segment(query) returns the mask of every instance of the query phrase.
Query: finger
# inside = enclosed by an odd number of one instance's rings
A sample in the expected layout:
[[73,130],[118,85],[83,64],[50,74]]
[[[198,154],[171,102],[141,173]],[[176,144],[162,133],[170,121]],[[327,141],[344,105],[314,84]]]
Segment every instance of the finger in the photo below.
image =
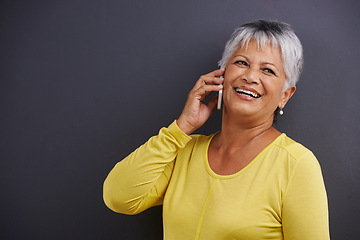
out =
[[202,76],[202,77],[207,78],[214,79],[218,80],[220,77],[224,75],[225,71],[225,69],[219,69],[215,70],[207,74]]
[[223,89],[223,85],[204,85],[193,92],[197,95],[198,95],[202,96],[207,93],[210,93],[214,91],[221,91],[219,90]]
[[194,87],[194,89],[200,88],[201,86],[206,85],[222,84],[224,80],[221,76],[215,76],[212,74],[204,75],[199,78],[199,79],[196,83]]
[[208,102],[207,107],[208,107],[209,115],[211,115],[211,114],[215,109],[217,105],[217,103],[218,95],[214,95],[216,96],[212,97],[212,99]]
[[224,68],[219,68],[221,69],[214,70],[214,71],[209,73],[208,75],[218,77],[222,76],[224,74],[225,70]]
[[223,79],[220,75],[220,77],[209,76],[206,76],[202,77],[202,80],[207,84],[221,84],[223,83]]
[[224,88],[223,87],[222,85],[203,85],[203,86],[199,88],[193,92],[195,97],[196,98],[202,102],[207,97],[214,91],[219,91]]
[[225,70],[226,69],[220,68],[222,69],[218,69],[211,72],[203,75],[203,76],[218,77],[222,76],[224,74]]

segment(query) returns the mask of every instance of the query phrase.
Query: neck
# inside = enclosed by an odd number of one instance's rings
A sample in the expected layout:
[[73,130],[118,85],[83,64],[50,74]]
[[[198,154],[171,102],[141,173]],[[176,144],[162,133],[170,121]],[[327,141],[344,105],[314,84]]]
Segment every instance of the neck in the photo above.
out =
[[230,117],[224,110],[223,115],[222,124],[222,128],[218,139],[219,147],[227,149],[232,148],[242,148],[252,143],[255,143],[259,141],[272,141],[281,134],[274,128],[272,126],[273,121],[272,116],[269,118],[262,121],[256,121],[251,117],[245,117],[241,118],[237,117]]

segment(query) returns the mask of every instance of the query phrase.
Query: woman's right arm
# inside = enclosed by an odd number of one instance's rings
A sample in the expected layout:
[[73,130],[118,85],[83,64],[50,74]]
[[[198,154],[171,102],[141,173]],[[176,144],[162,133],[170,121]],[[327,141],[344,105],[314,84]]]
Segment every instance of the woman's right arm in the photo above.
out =
[[120,162],[116,164],[107,177],[104,183],[103,190],[103,196],[105,204],[113,211],[126,214],[137,214],[152,206],[158,205],[162,203],[163,196],[168,184],[172,170],[173,165],[177,152],[187,144],[192,138],[180,130],[174,121],[168,128],[162,128],[158,135],[151,138],[127,157]]
[[219,77],[224,74],[224,69],[218,69],[206,75],[201,76],[189,94],[184,108],[180,117],[167,128],[162,128],[157,136],[151,138],[144,144],[123,160],[116,165],[109,174],[104,183],[103,192],[104,203],[111,209],[116,212],[127,214],[136,214],[152,206],[158,205],[162,203],[163,197],[168,185],[177,153],[182,148],[190,141],[191,137],[187,136],[204,124],[216,107],[216,96],[207,105],[203,103],[204,99],[211,94],[212,91],[218,91],[222,89],[222,85],[223,79]]

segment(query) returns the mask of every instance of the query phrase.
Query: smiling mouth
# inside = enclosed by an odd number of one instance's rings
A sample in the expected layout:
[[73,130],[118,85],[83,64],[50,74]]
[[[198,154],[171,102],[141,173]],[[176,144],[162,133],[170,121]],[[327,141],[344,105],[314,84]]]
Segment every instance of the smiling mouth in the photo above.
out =
[[255,98],[260,98],[261,96],[261,95],[251,91],[239,88],[235,88],[235,91],[240,94],[242,94]]

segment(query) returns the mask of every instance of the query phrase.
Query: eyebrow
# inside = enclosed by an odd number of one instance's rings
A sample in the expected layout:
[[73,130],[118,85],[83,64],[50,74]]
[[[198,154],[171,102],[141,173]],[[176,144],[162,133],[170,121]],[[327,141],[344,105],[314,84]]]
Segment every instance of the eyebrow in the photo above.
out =
[[[271,65],[275,67],[278,71],[280,71],[275,64],[268,62],[264,62],[261,64]],[[245,56],[240,54],[238,55],[233,56],[236,57],[240,56],[244,58],[248,61],[250,60]]]

